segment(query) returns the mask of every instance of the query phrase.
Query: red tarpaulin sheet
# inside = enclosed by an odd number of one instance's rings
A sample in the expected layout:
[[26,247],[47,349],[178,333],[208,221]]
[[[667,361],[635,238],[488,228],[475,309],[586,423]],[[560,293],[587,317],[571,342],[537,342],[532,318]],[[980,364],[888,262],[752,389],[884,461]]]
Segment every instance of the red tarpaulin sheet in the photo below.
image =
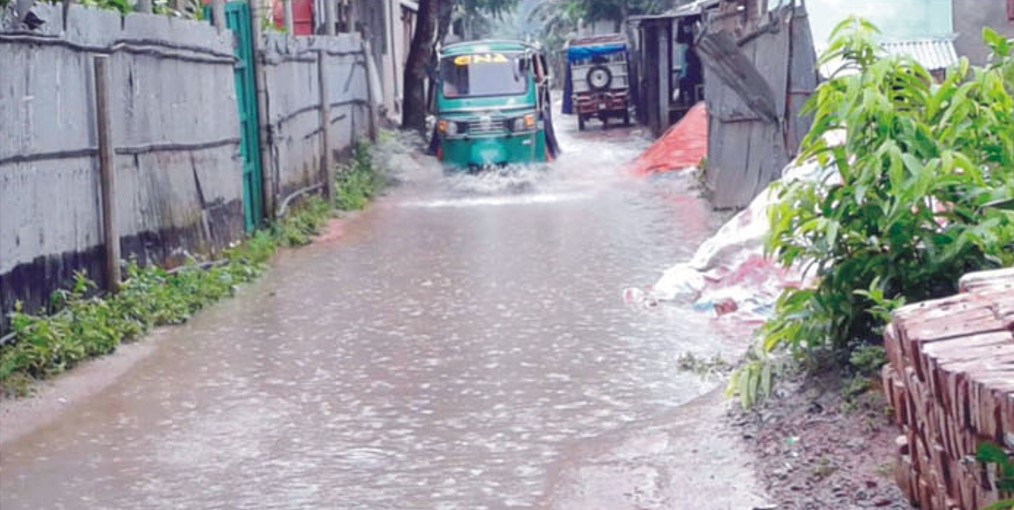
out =
[[661,172],[676,171],[698,166],[707,153],[707,136],[708,132],[707,115],[704,103],[701,102],[691,108],[681,120],[670,129],[634,161],[632,168],[635,173],[644,175]]

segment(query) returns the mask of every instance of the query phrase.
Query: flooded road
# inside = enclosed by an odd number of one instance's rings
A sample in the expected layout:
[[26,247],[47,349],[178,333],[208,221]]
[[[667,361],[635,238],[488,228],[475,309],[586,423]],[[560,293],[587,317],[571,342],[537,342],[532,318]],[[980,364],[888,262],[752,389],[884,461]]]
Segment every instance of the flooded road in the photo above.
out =
[[573,132],[573,119],[563,119],[564,155],[547,170],[513,177],[446,177],[428,162],[403,170],[401,184],[363,214],[342,221],[324,241],[280,255],[266,276],[182,327],[159,331],[153,352],[100,393],[74,404],[54,423],[5,445],[0,456],[0,508],[203,508],[482,509],[551,507],[560,503],[552,494],[561,465],[580,461],[568,456],[610,436],[647,427],[718,384],[677,368],[682,353],[738,355],[742,347],[717,337],[707,317],[682,308],[647,310],[624,305],[622,289],[655,281],[663,267],[684,259],[719,226],[705,202],[695,196],[692,179],[673,177],[646,180],[630,176],[620,168],[647,144],[635,131],[623,130]]

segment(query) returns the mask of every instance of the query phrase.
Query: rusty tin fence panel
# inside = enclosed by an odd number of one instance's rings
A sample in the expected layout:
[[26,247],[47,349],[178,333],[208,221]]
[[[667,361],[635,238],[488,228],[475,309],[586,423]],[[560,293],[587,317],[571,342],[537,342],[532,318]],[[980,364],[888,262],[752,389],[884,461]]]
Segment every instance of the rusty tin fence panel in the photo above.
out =
[[698,39],[697,48],[705,68],[705,98],[709,115],[709,142],[706,182],[713,194],[713,204],[718,208],[737,208],[745,206],[772,181],[780,178],[782,169],[798,151],[799,142],[809,129],[812,119],[799,113],[816,85],[815,57],[805,9],[802,5],[788,5],[773,11],[754,24],[732,26],[720,11],[713,14]]

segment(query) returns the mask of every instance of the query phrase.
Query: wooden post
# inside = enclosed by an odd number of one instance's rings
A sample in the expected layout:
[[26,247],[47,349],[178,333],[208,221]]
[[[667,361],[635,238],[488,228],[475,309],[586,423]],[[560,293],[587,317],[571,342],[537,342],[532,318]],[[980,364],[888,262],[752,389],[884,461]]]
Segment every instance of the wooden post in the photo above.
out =
[[356,15],[357,17],[356,6],[356,0],[347,0],[346,14],[347,28],[347,33],[357,33],[357,22]]
[[333,36],[337,34],[336,20],[337,16],[336,12],[337,8],[336,4],[337,0],[324,0],[325,7],[324,11],[325,17],[325,35]]
[[263,58],[264,46],[262,25],[259,21],[265,10],[259,0],[246,0],[251,13],[250,20],[254,58],[253,62],[255,87],[257,99],[258,146],[261,154],[261,191],[265,215],[268,221],[274,220],[276,216],[276,198],[273,175],[274,173],[271,155],[270,132],[268,104],[268,95],[265,86],[265,67]]
[[362,40],[362,46],[366,65],[364,66],[366,78],[367,97],[368,107],[368,134],[371,142],[377,142],[377,127],[378,121],[377,116],[376,99],[373,94],[374,90],[373,76],[378,75],[375,64],[372,59],[372,48],[369,40],[364,32]]
[[655,135],[660,136],[670,127],[669,112],[669,107],[671,95],[670,86],[671,73],[669,69],[671,62],[671,52],[668,31],[660,27],[657,34],[658,37],[657,42],[659,50],[658,69],[658,113],[659,119],[658,130]]
[[287,35],[294,35],[294,25],[292,5],[291,0],[282,0],[283,6],[283,16],[284,28]]
[[152,7],[152,0],[138,0],[136,7],[136,10],[141,13],[145,13],[150,14],[153,12]]
[[225,10],[224,0],[212,0],[212,11],[213,23],[219,33],[222,33],[226,29]]
[[108,56],[94,56],[95,105],[98,142],[98,158],[100,174],[100,185],[103,233],[106,258],[106,289],[111,292],[117,292],[120,282],[120,241],[116,218],[116,206],[115,202],[116,190],[114,151],[111,128],[111,120],[109,94],[109,77]]
[[326,58],[325,50],[321,49],[318,54],[318,77],[320,112],[321,158],[321,175],[324,182],[324,190],[326,199],[330,202],[334,196],[334,180],[332,174],[331,151],[329,142],[330,124],[330,96],[327,81],[327,74],[325,66]]

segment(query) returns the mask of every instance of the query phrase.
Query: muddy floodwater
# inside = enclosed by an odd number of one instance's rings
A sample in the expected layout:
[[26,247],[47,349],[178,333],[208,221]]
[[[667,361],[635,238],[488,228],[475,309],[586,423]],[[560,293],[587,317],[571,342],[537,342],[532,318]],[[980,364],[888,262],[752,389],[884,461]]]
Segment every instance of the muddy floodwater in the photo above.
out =
[[678,370],[678,358],[687,351],[704,357],[741,349],[714,331],[709,318],[685,308],[645,309],[624,304],[623,288],[651,284],[671,263],[688,259],[699,243],[718,229],[717,219],[695,191],[692,177],[638,178],[621,169],[647,144],[637,131],[626,129],[575,131],[567,118],[561,128],[565,154],[546,169],[509,176],[448,177],[425,159],[400,170],[401,183],[365,212],[335,224],[323,241],[279,255],[268,275],[184,325],[158,333],[153,351],[102,391],[74,403],[54,422],[4,445],[0,457],[0,506],[3,510],[67,508],[225,508],[444,509],[540,508],[553,505],[554,473],[585,445],[655,422],[719,383]]

